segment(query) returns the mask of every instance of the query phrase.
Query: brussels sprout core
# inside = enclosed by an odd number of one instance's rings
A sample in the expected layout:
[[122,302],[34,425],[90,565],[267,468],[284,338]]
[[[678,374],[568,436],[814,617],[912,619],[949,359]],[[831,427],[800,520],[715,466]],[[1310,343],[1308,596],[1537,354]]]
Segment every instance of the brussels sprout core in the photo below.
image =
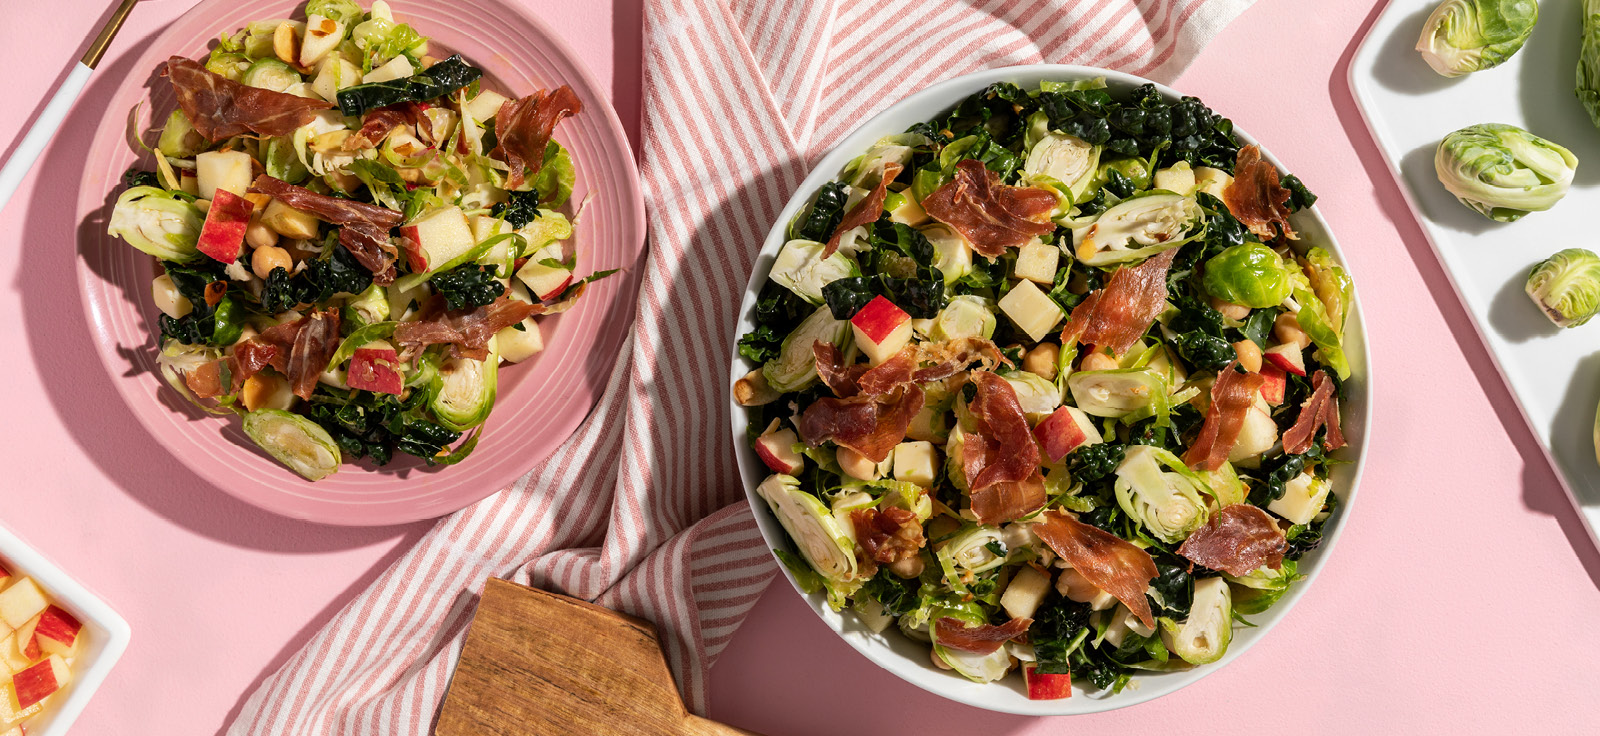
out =
[[1535,0],[1447,0],[1438,6],[1425,22],[1416,47],[1426,62],[1438,73],[1447,77],[1456,77],[1500,65],[1519,50],[1532,32],[1538,17],[1538,7]]
[[1531,212],[1548,210],[1567,193],[1579,161],[1568,149],[1514,126],[1489,123],[1462,128],[1445,137],[1436,151],[1435,168],[1441,183],[1464,204],[1497,222],[1512,222]]
[[1560,251],[1533,268],[1528,277],[1525,288],[1526,293],[1555,325],[1565,328],[1576,327],[1589,321],[1600,309],[1600,256],[1586,249],[1573,248]]

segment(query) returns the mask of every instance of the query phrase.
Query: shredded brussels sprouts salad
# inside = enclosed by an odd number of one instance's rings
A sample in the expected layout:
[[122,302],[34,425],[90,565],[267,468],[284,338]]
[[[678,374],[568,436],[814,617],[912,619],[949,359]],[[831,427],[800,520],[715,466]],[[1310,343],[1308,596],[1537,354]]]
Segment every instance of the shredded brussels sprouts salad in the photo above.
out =
[[880,140],[819,191],[795,219],[755,305],[755,327],[737,341],[750,372],[734,382],[735,399],[749,410],[751,447],[772,473],[756,488],[793,543],[775,552],[801,587],[881,633],[892,627],[931,646],[933,664],[977,682],[997,681],[1019,669],[1031,699],[1068,698],[1073,685],[1119,693],[1136,673],[1203,666],[1224,656],[1233,629],[1275,604],[1298,579],[1297,560],[1317,546],[1338,503],[1328,476],[1344,443],[1338,405],[1351,370],[1342,341],[1354,294],[1350,278],[1328,252],[1294,232],[1288,215],[1314,203],[1314,194],[1237,141],[1230,123],[1193,97],[1166,100],[1153,85],[1115,92],[1098,80],[1022,88],[1002,82],[966,99],[947,114]]
[[160,261],[160,274],[150,286],[159,314],[161,372],[172,388],[208,412],[241,414],[246,434],[271,456],[306,479],[319,480],[360,457],[385,466],[400,452],[432,465],[458,463],[473,451],[496,398],[499,365],[527,361],[543,349],[539,317],[566,311],[602,272],[576,278],[571,197],[576,174],[570,153],[550,136],[557,123],[583,108],[570,87],[513,99],[485,87],[481,72],[459,56],[430,56],[429,40],[378,0],[367,11],[350,0],[310,0],[299,19],[263,19],[221,36],[205,59],[171,58],[164,69],[179,103],[162,126],[140,140],[154,155],[155,171],[130,169],[110,217],[109,232]]

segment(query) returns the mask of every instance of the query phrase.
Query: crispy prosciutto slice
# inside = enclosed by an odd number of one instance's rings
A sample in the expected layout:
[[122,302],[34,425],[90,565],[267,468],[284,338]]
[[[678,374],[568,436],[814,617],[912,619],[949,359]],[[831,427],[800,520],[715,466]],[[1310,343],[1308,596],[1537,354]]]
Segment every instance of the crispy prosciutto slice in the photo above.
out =
[[1287,542],[1284,534],[1268,514],[1258,507],[1248,504],[1232,504],[1221,509],[1203,526],[1192,533],[1178,549],[1178,554],[1199,565],[1237,576],[1243,576],[1263,566],[1278,570],[1287,549]]
[[399,257],[399,251],[390,240],[387,229],[379,225],[367,222],[356,222],[340,227],[339,241],[361,265],[372,273],[374,282],[380,285],[392,284],[397,276],[396,264]]
[[183,373],[185,385],[199,398],[207,399],[222,396],[225,392],[222,386],[223,360],[214,360],[199,365]]
[[1000,365],[1012,366],[1011,361],[1003,356],[998,347],[988,339],[976,337],[964,337],[939,343],[929,344],[918,344],[919,362],[933,364],[916,369],[912,380],[920,383],[948,378],[964,370],[974,362],[980,362],[984,370],[992,370]]
[[827,242],[821,257],[828,258],[836,251],[844,234],[857,227],[874,223],[881,216],[888,191],[887,187],[899,174],[904,169],[900,163],[888,162],[884,165],[879,182],[870,193],[845,214]]
[[1004,624],[998,625],[982,625],[970,626],[964,622],[951,617],[942,617],[934,623],[935,628],[934,635],[940,646],[976,654],[987,654],[995,652],[1006,642],[1026,633],[1031,625],[1033,619],[1025,618],[1014,618]]
[[1057,204],[1056,194],[1041,189],[1006,185],[979,160],[967,159],[958,163],[953,178],[929,194],[921,203],[928,215],[954,229],[966,239],[977,253],[993,258],[1003,254],[1008,247],[1019,247],[1037,236],[1051,232],[1056,226],[1048,219]]
[[860,375],[856,381],[862,393],[869,395],[879,395],[889,392],[899,385],[911,382],[914,378],[918,361],[919,349],[915,346],[908,346],[879,365],[871,368]]
[[1318,370],[1312,377],[1313,392],[1303,404],[1295,422],[1283,435],[1283,448],[1287,454],[1303,454],[1309,450],[1319,428],[1326,427],[1327,431],[1323,444],[1324,449],[1330,451],[1344,447],[1346,442],[1342,434],[1337,397],[1333,393],[1333,383],[1323,370]]
[[300,326],[289,352],[286,373],[294,394],[309,401],[321,374],[326,370],[329,361],[341,342],[339,331],[340,315],[337,310],[330,309],[313,312],[299,321]]
[[246,86],[206,70],[199,62],[175,55],[167,61],[166,72],[172,83],[180,107],[198,133],[213,142],[250,132],[263,137],[287,135],[310,121],[316,111],[333,107],[330,103],[265,89]]
[[988,525],[996,525],[1022,518],[1044,506],[1048,498],[1041,472],[1036,468],[1031,475],[1021,481],[1000,481],[981,489],[972,491],[970,495],[971,509],[981,523]]
[[404,217],[402,213],[379,206],[320,194],[266,175],[260,175],[252,183],[249,192],[266,194],[296,209],[307,211],[330,223],[343,226],[359,223],[368,223],[387,230],[400,224]]
[[816,446],[828,440],[852,449],[874,462],[882,462],[904,438],[912,420],[921,409],[925,399],[923,391],[915,384],[904,384],[888,394],[873,396],[858,395],[848,398],[821,398],[804,410],[798,423],[801,438],[809,445]]
[[813,355],[819,377],[833,392],[838,398],[848,398],[860,393],[859,379],[868,368],[865,364],[845,365],[843,353],[832,343],[819,340],[813,343]]
[[1078,342],[1100,349],[1109,347],[1119,356],[1123,354],[1148,331],[1156,318],[1166,308],[1167,288],[1167,273],[1177,253],[1177,249],[1169,249],[1134,266],[1125,266],[1114,272],[1104,287],[1091,293],[1075,308],[1061,334],[1062,345],[1069,345]]
[[871,559],[878,563],[888,564],[917,555],[925,543],[923,529],[915,513],[903,508],[890,506],[880,510],[876,508],[857,509],[851,512],[851,521],[855,531],[857,542]]
[[1011,362],[1003,356],[993,342],[983,338],[968,337],[939,343],[920,343],[908,346],[875,368],[862,364],[843,365],[843,353],[830,343],[818,341],[812,347],[819,377],[841,399],[859,394],[876,395],[884,394],[905,383],[923,383],[946,379],[964,370],[971,364],[979,361],[986,370],[1002,365],[1010,366]]
[[1146,594],[1150,582],[1159,573],[1149,553],[1127,541],[1076,519],[1058,510],[1050,510],[1041,514],[1043,522],[1030,526],[1036,535],[1069,564],[1095,586],[1117,598],[1148,627],[1154,628],[1155,623]]
[[966,436],[962,461],[969,485],[974,493],[997,483],[1019,483],[1038,473],[1040,453],[1017,395],[1009,382],[992,372],[979,370],[969,374],[978,391],[969,408],[976,422],[977,430]]
[[344,141],[343,148],[348,151],[375,148],[386,139],[390,132],[411,120],[411,115],[400,106],[389,106],[368,111],[363,118],[360,129]]
[[402,361],[408,361],[423,349],[433,344],[449,344],[451,356],[482,360],[488,357],[487,342],[500,330],[520,322],[528,317],[543,313],[545,307],[501,296],[491,303],[471,309],[444,311],[442,297],[433,295],[419,320],[398,325],[393,336],[394,342],[402,348],[399,356]]
[[288,346],[282,348],[278,345],[266,342],[259,337],[242,341],[235,345],[230,359],[233,377],[236,388],[265,367],[271,366],[283,373],[287,371],[288,355],[288,347],[292,347],[292,340]]
[[509,167],[506,189],[517,189],[525,182],[524,167],[528,177],[537,175],[542,166],[546,149],[556,125],[566,117],[580,113],[584,106],[570,86],[563,85],[552,91],[538,91],[531,95],[502,104],[495,116],[496,146],[488,155],[506,163]]
[[1242,372],[1235,360],[1218,373],[1210,393],[1211,403],[1205,414],[1204,422],[1198,435],[1185,454],[1184,461],[1190,468],[1208,471],[1216,470],[1225,463],[1237,440],[1246,417],[1252,407],[1265,379],[1258,373]]
[[1271,242],[1279,237],[1280,229],[1283,237],[1292,240],[1299,238],[1287,219],[1291,213],[1286,205],[1292,193],[1281,185],[1278,171],[1271,163],[1262,159],[1258,146],[1251,144],[1238,151],[1233,181],[1223,191],[1223,200],[1229,211],[1254,234],[1265,242]]

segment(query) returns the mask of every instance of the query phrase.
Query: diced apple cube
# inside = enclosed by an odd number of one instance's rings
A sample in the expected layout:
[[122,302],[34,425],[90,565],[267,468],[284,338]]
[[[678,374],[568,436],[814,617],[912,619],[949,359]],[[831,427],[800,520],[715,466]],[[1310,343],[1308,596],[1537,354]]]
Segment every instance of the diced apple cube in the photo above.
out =
[[394,395],[398,395],[403,391],[404,379],[400,370],[401,364],[397,352],[390,343],[381,340],[370,342],[353,352],[345,380],[350,388]]
[[467,112],[474,120],[482,122],[493,119],[500,108],[509,99],[504,96],[489,90],[483,90],[478,95],[467,102],[465,107]]
[[1158,170],[1154,176],[1153,181],[1155,189],[1161,189],[1184,195],[1192,194],[1196,186],[1196,174],[1187,161],[1179,161],[1171,166]]
[[1054,281],[1061,253],[1059,247],[1039,242],[1031,242],[1020,247],[1013,273],[1019,278],[1024,279],[1040,284],[1051,285]]
[[465,215],[459,207],[451,206],[434,210],[418,220],[401,228],[402,234],[407,241],[407,252],[410,270],[414,273],[421,273],[433,270],[440,271],[451,268],[477,244]]
[[1254,405],[1246,414],[1235,443],[1228,457],[1229,462],[1237,463],[1260,455],[1273,447],[1278,442],[1278,426],[1272,419],[1270,409],[1265,398],[1258,395]]
[[51,605],[35,619],[37,623],[34,633],[34,638],[43,653],[68,657],[74,655],[83,625],[77,618],[55,605]]
[[406,57],[402,54],[396,56],[390,61],[366,74],[362,79],[362,84],[390,81],[412,76],[415,72],[414,68]]
[[317,95],[325,100],[332,101],[336,100],[338,91],[361,83],[362,72],[359,67],[340,56],[328,56],[322,62],[319,70],[311,84],[311,88]]
[[1261,394],[1270,406],[1276,406],[1284,403],[1286,391],[1286,370],[1272,363],[1264,363],[1261,367],[1260,373],[1264,380],[1261,390]]
[[1062,406],[1058,408],[1034,428],[1034,434],[1039,443],[1042,454],[1052,463],[1058,463],[1070,453],[1083,446],[1102,443],[1102,436],[1088,415],[1079,408]]
[[16,647],[20,656],[30,662],[38,660],[42,655],[35,633],[40,617],[36,616],[14,631]]
[[892,468],[893,458],[893,451],[881,462],[874,462],[865,456],[848,447],[837,447],[836,460],[845,475],[860,480],[872,481],[881,479]]
[[247,152],[235,150],[236,151],[212,151],[199,153],[195,158],[198,196],[203,199],[214,200],[217,190],[224,190],[240,196],[245,195],[253,180],[252,158]]
[[0,724],[16,724],[42,711],[44,705],[43,700],[36,701],[25,707],[19,704],[15,680],[7,678],[0,685],[0,709]]
[[518,325],[505,327],[497,333],[496,339],[501,359],[513,363],[519,363],[541,352],[544,348],[539,325],[535,317],[527,317]]
[[871,300],[851,319],[856,345],[869,359],[870,365],[877,366],[900,351],[910,342],[913,333],[910,315],[880,294]]
[[512,231],[509,223],[502,219],[483,214],[472,215],[469,221],[470,228],[474,239],[479,242],[503,233],[508,233]]
[[224,189],[218,189],[205,219],[197,241],[197,250],[222,263],[231,264],[238,260],[243,250],[245,233],[254,210],[253,202]]
[[13,629],[21,627],[44,610],[50,604],[43,592],[31,578],[23,577],[12,584],[0,593],[0,619]]
[[0,674],[7,674],[16,672],[27,667],[33,661],[23,655],[22,648],[18,646],[16,641],[17,637],[15,631],[0,640],[0,664],[4,664],[5,672]]
[[298,59],[299,66],[306,68],[312,68],[340,43],[346,34],[344,26],[337,21],[318,14],[308,14],[306,21],[306,26]]
[[1327,480],[1319,479],[1309,472],[1304,472],[1284,484],[1284,495],[1268,504],[1267,509],[1292,523],[1301,525],[1311,523],[1325,504],[1332,485]]
[[1304,365],[1302,349],[1295,343],[1284,343],[1273,346],[1264,352],[1263,356],[1267,361],[1285,371],[1300,376],[1307,375]]
[[938,451],[930,441],[911,441],[898,444],[893,452],[893,474],[896,480],[913,483],[926,488],[936,485],[940,476],[939,470],[941,466]]
[[1025,280],[1020,282],[998,301],[998,305],[1014,324],[1036,342],[1042,340],[1064,318],[1064,313],[1057,303],[1031,281]]
[[1210,167],[1199,167],[1194,169],[1195,191],[1204,192],[1221,199],[1224,191],[1233,181],[1233,177],[1224,171]]
[[772,471],[789,475],[798,475],[804,468],[804,456],[794,448],[799,439],[793,429],[780,428],[780,421],[775,419],[757,440],[755,444],[756,453]]
[[53,655],[15,674],[12,679],[14,696],[19,710],[25,710],[64,687],[70,680],[70,669],[62,657]]
[[891,221],[909,226],[916,227],[929,222],[931,218],[927,214],[924,209],[911,194],[910,190],[901,193],[902,197],[888,209]]
[[1070,698],[1072,693],[1072,679],[1070,674],[1047,674],[1035,672],[1037,665],[1033,663],[1024,663],[1024,673],[1028,696],[1029,700],[1050,700]]
[[943,444],[948,440],[949,428],[947,421],[947,412],[931,405],[925,405],[913,418],[907,430],[907,438],[915,440],[924,440],[939,444]]
[[541,300],[555,299],[572,281],[573,273],[570,269],[542,264],[536,260],[530,259],[517,273],[517,277],[527,286],[529,290]]
[[1001,597],[1000,606],[1013,618],[1031,618],[1037,610],[1050,590],[1051,579],[1049,574],[1031,566],[1021,566],[1013,577]]

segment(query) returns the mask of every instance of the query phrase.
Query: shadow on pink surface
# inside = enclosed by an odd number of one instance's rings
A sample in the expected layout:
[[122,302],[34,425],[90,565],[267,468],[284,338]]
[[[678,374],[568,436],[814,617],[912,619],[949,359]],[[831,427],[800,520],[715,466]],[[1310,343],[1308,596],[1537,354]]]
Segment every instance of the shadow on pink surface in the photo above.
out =
[[[1392,221],[1462,353],[1525,463],[1521,477],[1524,506],[1555,518],[1593,584],[1600,590],[1600,554],[1567,493],[1562,487],[1493,361],[1417,221],[1407,206],[1400,185],[1390,171],[1366,125],[1350,87],[1348,74],[1354,55],[1387,5],[1380,3],[1366,16],[1359,30],[1345,48],[1329,80],[1329,90],[1341,124],[1374,186],[1387,218]],[[1428,10],[1418,12],[1417,23],[1401,24],[1408,31],[1393,38],[1372,40],[1383,45],[1384,58],[1394,57],[1396,69],[1427,70],[1412,62],[1414,40],[1409,31],[1420,25]],[[1396,72],[1398,78],[1386,81],[1392,88],[1424,91],[1449,82],[1430,74]],[[1409,169],[1422,164],[1431,169],[1431,153],[1418,165],[1412,154],[1399,164]],[[1378,388],[1375,413],[1381,414],[1387,381]],[[1406,351],[1374,349],[1373,355],[1404,355]],[[1365,304],[1373,314],[1385,313],[1381,305]],[[1515,291],[1520,295],[1522,281],[1518,278]],[[1383,426],[1380,419],[1373,426]]]
[[[24,242],[31,245],[24,254],[17,286],[22,295],[28,339],[51,402],[83,452],[125,492],[166,519],[196,533],[234,546],[290,553],[331,551],[368,545],[397,536],[397,528],[354,529],[329,527],[278,516],[245,504],[201,481],[146,434],[108,382],[88,334],[75,271],[78,236],[86,228],[104,228],[104,222],[95,216],[82,223],[72,223],[63,202],[72,201],[91,137],[107,117],[106,103],[113,89],[131,74],[132,58],[125,57],[98,72],[37,169],[38,181],[25,222]],[[166,390],[155,376],[151,376],[151,390]],[[108,119],[121,120],[120,112]]]

